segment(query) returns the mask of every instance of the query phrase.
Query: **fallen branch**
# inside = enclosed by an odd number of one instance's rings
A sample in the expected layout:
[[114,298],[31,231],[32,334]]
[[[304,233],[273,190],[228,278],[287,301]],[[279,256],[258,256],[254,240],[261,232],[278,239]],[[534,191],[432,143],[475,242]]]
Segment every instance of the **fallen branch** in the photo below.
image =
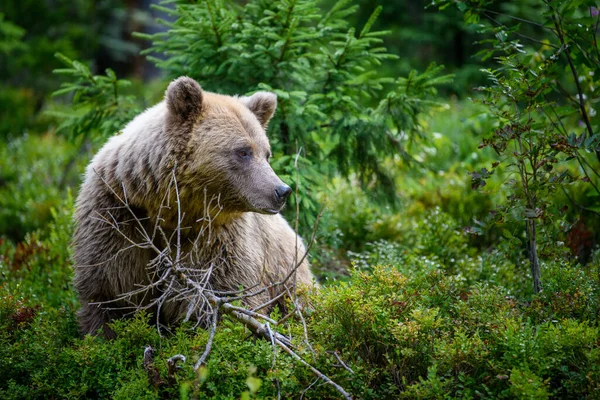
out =
[[333,354],[336,358],[341,367],[342,367],[348,371],[349,372],[353,374],[355,373],[347,364],[343,362],[343,361],[338,354],[337,351],[328,351],[328,353]]
[[182,367],[178,366],[178,362],[184,363],[186,362],[186,358],[183,354],[178,354],[171,357],[167,360],[168,376],[168,380],[170,384],[174,383],[175,379],[175,375],[176,371]]
[[[211,352],[217,328],[219,315],[227,315],[250,330],[253,334],[270,342],[273,347],[273,364],[276,359],[276,349],[280,348],[301,364],[307,367],[323,382],[332,386],[347,399],[351,399],[351,395],[331,379],[305,360],[292,349],[291,339],[273,329],[292,315],[299,315],[304,329],[304,340],[315,359],[315,353],[309,341],[307,328],[295,292],[295,274],[306,258],[315,238],[317,226],[322,215],[323,209],[318,214],[308,246],[301,258],[296,257],[295,263],[279,281],[263,287],[256,285],[236,291],[220,292],[211,288],[210,279],[213,271],[226,261],[218,257],[207,263],[205,269],[196,262],[194,251],[184,251],[181,235],[184,214],[181,209],[179,193],[174,169],[169,187],[174,190],[175,197],[177,226],[169,237],[161,226],[162,219],[160,211],[171,208],[163,203],[170,197],[165,194],[157,219],[150,235],[143,222],[148,222],[137,217],[129,203],[125,187],[121,185],[122,196],[100,177],[132,217],[126,224],[120,222],[111,214],[111,210],[104,210],[108,215],[98,214],[98,218],[125,238],[130,246],[152,251],[156,255],[147,265],[148,275],[153,277],[152,283],[143,285],[110,301],[96,303],[111,309],[127,308],[136,311],[145,309],[156,308],[156,324],[160,334],[160,312],[164,304],[175,301],[187,301],[188,305],[185,320],[189,320],[193,317],[197,321],[196,326],[206,321],[209,334],[204,350],[194,367],[195,372],[205,364]],[[206,218],[195,221],[204,223],[191,249],[197,249],[196,244],[201,240],[205,240],[204,233],[211,235],[211,212],[220,213],[219,196],[213,206],[214,198],[207,201],[205,192],[205,210]],[[293,309],[279,321],[274,320],[260,311],[271,306],[286,295],[292,299]],[[251,310],[231,304],[233,301],[244,300],[267,292],[281,289],[280,294]],[[145,350],[144,367],[149,375],[150,382],[154,385],[163,384],[153,363],[154,351],[149,345]],[[184,355],[176,355],[167,360],[169,381],[173,381],[177,367],[177,362],[186,362]],[[135,231],[140,239],[136,242],[121,226],[131,224],[135,227]],[[155,297],[157,291],[161,294],[144,304],[137,304],[134,300],[141,296],[145,298],[151,291]],[[165,249],[159,248],[155,240],[159,236],[165,243]],[[170,244],[175,240],[175,248],[173,252]],[[294,286],[288,287],[287,282],[291,280]],[[123,308],[122,303],[131,304]]]
[[161,379],[158,369],[154,364],[154,349],[150,346],[146,346],[144,350],[143,362],[143,366],[146,371],[148,376],[148,380],[151,385],[156,388],[166,383]]

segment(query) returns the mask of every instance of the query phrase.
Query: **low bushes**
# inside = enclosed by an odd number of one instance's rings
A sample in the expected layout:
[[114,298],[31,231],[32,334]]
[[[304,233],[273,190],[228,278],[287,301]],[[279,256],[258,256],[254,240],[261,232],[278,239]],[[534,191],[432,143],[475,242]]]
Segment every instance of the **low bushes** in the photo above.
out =
[[[358,398],[439,398],[443,397],[546,398],[578,398],[596,395],[600,389],[599,289],[597,268],[550,262],[544,264],[546,290],[535,296],[519,290],[525,266],[472,250],[462,233],[452,229],[452,220],[440,211],[432,210],[406,239],[413,247],[380,241],[372,243],[358,256],[349,279],[325,285],[311,300],[311,308],[304,313],[310,347],[306,344],[302,320],[289,320],[279,331],[292,337],[298,353]],[[69,212],[54,211],[54,222],[43,232],[30,235],[17,247],[7,242],[2,243],[0,307],[0,397],[8,399],[61,398],[275,398],[298,398],[303,391],[306,398],[336,398],[338,393],[280,350],[275,357],[270,343],[253,338],[240,324],[225,317],[221,320],[207,365],[194,374],[193,365],[205,348],[208,332],[179,327],[161,337],[149,323],[149,314],[114,323],[117,339],[109,342],[99,338],[78,336],[75,313],[78,304],[71,288],[68,246],[71,226]],[[176,374],[170,374],[166,360],[177,353],[189,357]],[[151,364],[142,365],[146,345],[155,351]],[[432,247],[431,238],[438,238],[439,249]]]

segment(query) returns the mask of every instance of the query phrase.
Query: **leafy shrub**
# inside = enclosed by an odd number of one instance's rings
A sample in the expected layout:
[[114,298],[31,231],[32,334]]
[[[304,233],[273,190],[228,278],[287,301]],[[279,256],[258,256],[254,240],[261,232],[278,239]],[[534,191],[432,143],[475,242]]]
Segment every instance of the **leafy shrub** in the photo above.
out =
[[368,387],[377,388],[379,397],[402,394],[405,398],[429,398],[484,395],[501,398],[537,398],[550,395],[576,397],[596,386],[586,377],[598,374],[596,364],[600,354],[598,344],[599,330],[585,322],[568,319],[538,325],[521,317],[522,307],[499,289],[477,286],[467,292],[459,290],[456,279],[433,273],[420,278],[410,279],[389,268],[374,268],[373,274],[354,272],[351,282],[325,288],[317,302],[320,313],[316,313],[311,326],[317,339],[334,344],[352,366],[361,366],[361,370],[375,371],[370,377],[360,377]]
[[531,306],[526,314],[539,321],[561,320],[567,318],[583,321],[597,322],[600,316],[600,284],[598,280],[598,264],[585,267],[578,265],[571,265],[565,262],[554,262],[545,264],[547,288],[532,300]]
[[70,77],[72,81],[63,83],[60,89],[54,92],[54,96],[69,94],[73,95],[72,105],[68,112],[52,112],[54,116],[62,117],[63,121],[57,130],[67,135],[72,142],[82,136],[85,140],[96,139],[105,139],[119,132],[140,110],[135,102],[135,98],[130,95],[122,95],[123,89],[130,86],[131,82],[127,80],[118,79],[112,69],[106,69],[105,75],[94,75],[86,65],[58,53],[57,56],[66,67],[55,69],[53,73]]
[[356,186],[343,181],[336,180],[332,185],[331,192],[336,192],[336,196],[330,198],[323,196],[327,206],[323,218],[321,235],[327,238],[331,237],[336,230],[340,232],[338,247],[355,251],[364,250],[365,243],[383,239],[393,240],[398,238],[401,231],[398,218],[389,207],[385,207],[372,201],[374,200]]
[[72,275],[70,245],[72,230],[72,223],[71,219],[73,200],[69,195],[63,205],[51,211],[54,220],[48,226],[45,232],[35,232],[27,235],[25,240],[15,245],[8,241],[0,243],[0,276],[4,285],[4,289],[16,296],[21,296],[33,304],[43,304],[54,307],[58,307],[67,304],[74,306],[76,302],[75,297],[71,289],[71,279]]

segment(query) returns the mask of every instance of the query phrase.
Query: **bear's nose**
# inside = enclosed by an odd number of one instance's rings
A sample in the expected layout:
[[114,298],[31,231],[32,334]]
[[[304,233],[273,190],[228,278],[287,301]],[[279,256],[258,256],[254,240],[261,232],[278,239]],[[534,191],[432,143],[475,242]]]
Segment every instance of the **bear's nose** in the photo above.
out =
[[279,185],[275,190],[275,194],[276,200],[282,203],[286,201],[286,200],[289,196],[291,194],[292,190],[288,185]]

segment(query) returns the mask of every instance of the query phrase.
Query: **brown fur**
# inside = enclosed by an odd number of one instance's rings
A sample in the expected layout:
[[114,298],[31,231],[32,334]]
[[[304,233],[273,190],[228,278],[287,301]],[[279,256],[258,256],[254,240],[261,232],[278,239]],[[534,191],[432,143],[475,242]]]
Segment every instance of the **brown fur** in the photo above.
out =
[[[223,208],[218,215],[213,211],[210,233],[196,245],[197,263],[204,268],[210,263],[216,263],[210,282],[214,290],[233,290],[258,284],[267,285],[281,279],[304,253],[304,246],[282,216],[277,213],[285,200],[276,189],[288,188],[281,182],[267,162],[271,150],[264,130],[277,107],[275,94],[262,92],[249,97],[237,98],[204,92],[193,79],[182,77],[171,83],[162,102],[136,117],[124,130],[122,134],[111,138],[90,163],[76,203],[74,245],[75,274],[74,285],[79,294],[82,307],[79,313],[81,332],[93,334],[101,327],[107,337],[113,334],[105,324],[131,310],[107,310],[127,304],[94,305],[90,302],[108,302],[154,280],[147,271],[147,264],[157,255],[150,250],[132,247],[126,238],[102,219],[115,220],[124,236],[139,242],[139,235],[131,214],[117,197],[126,198],[136,216],[151,231],[160,211],[162,229],[173,233],[177,226],[177,211],[170,182],[174,170],[181,202],[184,251],[191,251],[191,244],[205,225],[207,200],[218,201]],[[180,301],[167,303],[161,310],[160,321],[167,324],[182,321],[188,303]],[[314,279],[305,260],[297,271],[297,283],[311,286]],[[248,305],[258,305],[269,299],[268,293],[248,300]],[[147,295],[134,298],[134,305],[147,304],[150,300]],[[163,199],[170,201],[170,209],[160,208]],[[156,243],[163,249],[167,243]]]

